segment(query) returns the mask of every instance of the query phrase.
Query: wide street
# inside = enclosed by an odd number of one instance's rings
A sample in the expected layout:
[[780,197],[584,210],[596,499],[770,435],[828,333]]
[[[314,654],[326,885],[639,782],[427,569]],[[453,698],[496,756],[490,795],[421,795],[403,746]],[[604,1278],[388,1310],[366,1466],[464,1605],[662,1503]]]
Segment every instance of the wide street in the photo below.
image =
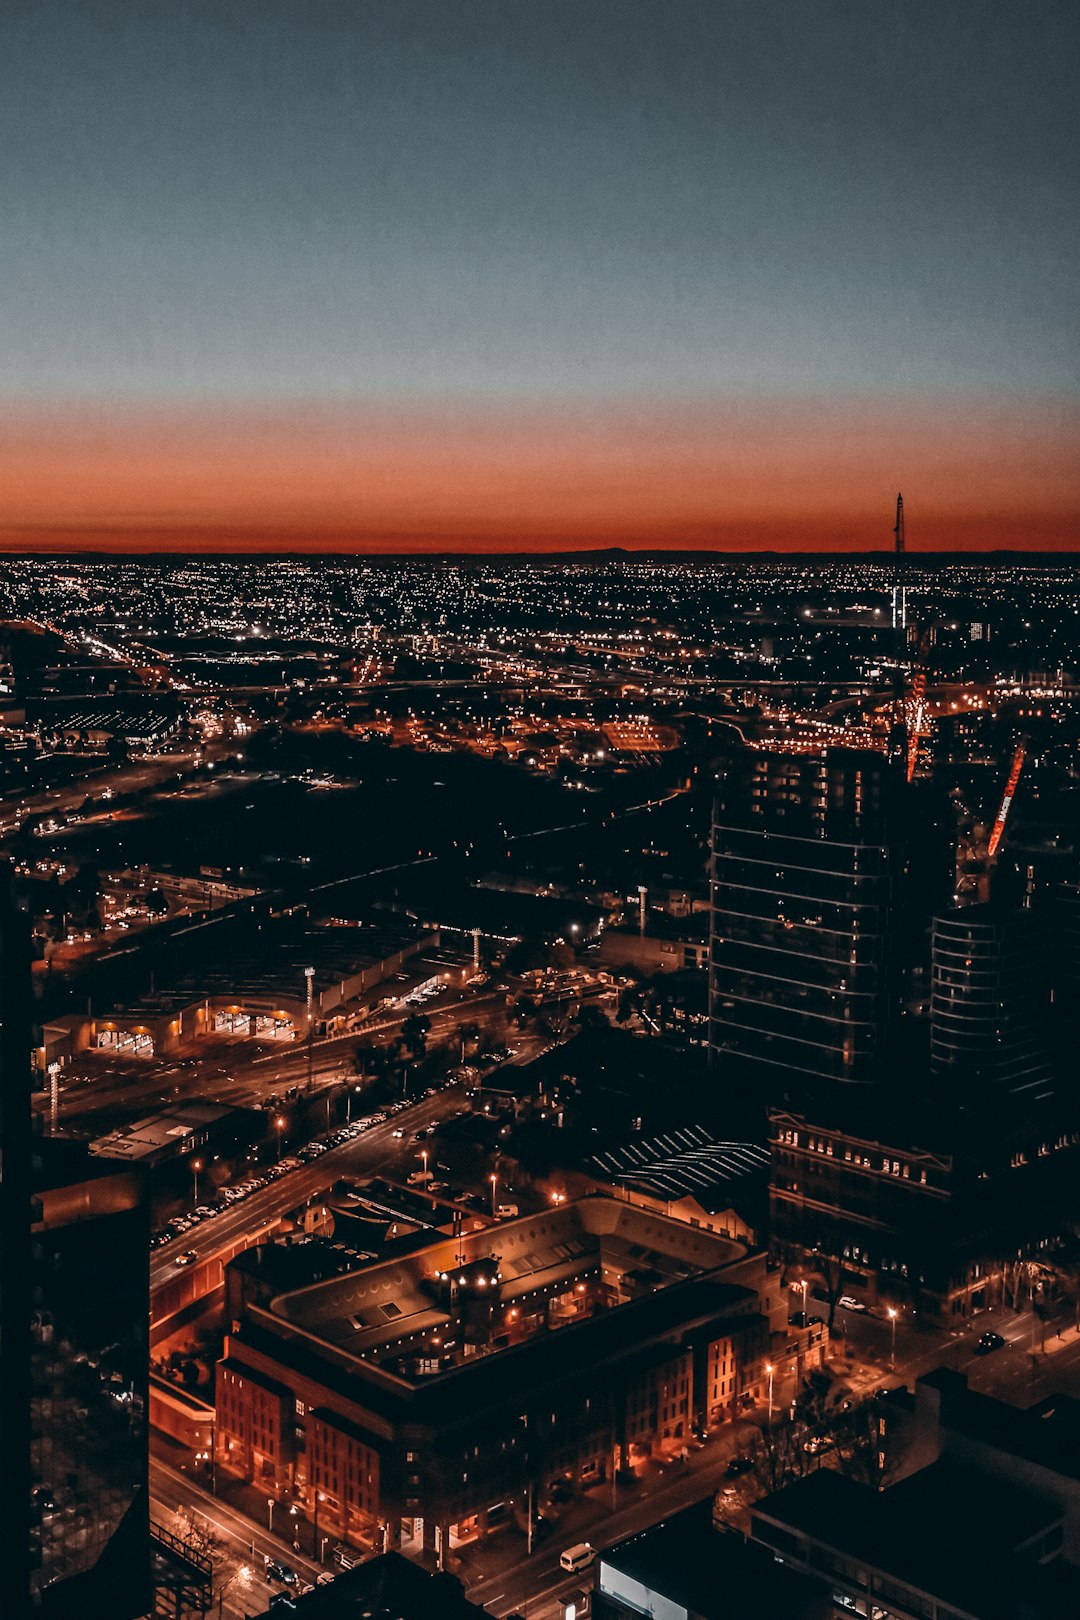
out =
[[237,1512],[180,1471],[153,1457],[150,1464],[151,1518],[182,1539],[191,1534],[200,1547],[208,1543],[213,1569],[214,1604],[211,1613],[240,1620],[265,1612],[271,1592],[284,1590],[280,1582],[266,1579],[267,1560],[275,1560],[294,1570],[303,1582],[314,1584],[320,1569],[292,1547],[291,1540],[270,1532]]
[[[199,1057],[160,1062],[135,1056],[119,1058],[91,1053],[80,1057],[63,1078],[59,1101],[59,1120],[67,1125],[78,1119],[83,1129],[97,1122],[104,1130],[120,1116],[134,1118],[158,1108],[163,1101],[203,1099],[239,1107],[260,1106],[284,1087],[307,1084],[309,1060],[313,1085],[318,1089],[352,1077],[352,1050],[361,1040],[387,1045],[398,1035],[403,1020],[413,1008],[371,1020],[348,1033],[313,1042],[310,1053],[305,1041],[271,1047],[213,1036],[199,1043]],[[477,993],[465,991],[423,1009],[431,1021],[429,1046],[449,1039],[460,1022],[476,1022],[487,1028],[501,1026],[506,1000],[505,992],[489,989]],[[42,1094],[36,1105],[45,1109],[48,1100]]]
[[410,1135],[463,1106],[464,1088],[454,1084],[430,1098],[422,1098],[400,1114],[375,1125],[311,1161],[294,1168],[157,1249],[151,1255],[150,1278],[151,1295],[160,1297],[164,1286],[199,1271],[198,1263],[178,1270],[177,1254],[193,1251],[199,1262],[209,1260],[257,1233],[268,1229],[278,1220],[318,1196],[343,1175],[370,1175],[401,1154],[404,1140],[393,1137],[394,1130],[406,1128]]

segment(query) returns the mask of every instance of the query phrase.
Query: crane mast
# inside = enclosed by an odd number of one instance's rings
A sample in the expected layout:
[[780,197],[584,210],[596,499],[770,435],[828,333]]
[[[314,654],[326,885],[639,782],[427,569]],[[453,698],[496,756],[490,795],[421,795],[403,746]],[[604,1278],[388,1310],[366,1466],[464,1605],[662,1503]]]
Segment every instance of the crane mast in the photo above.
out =
[[988,846],[988,856],[992,858],[999,847],[1026,755],[1027,739],[1022,739],[1015,750],[1001,803],[992,828]]

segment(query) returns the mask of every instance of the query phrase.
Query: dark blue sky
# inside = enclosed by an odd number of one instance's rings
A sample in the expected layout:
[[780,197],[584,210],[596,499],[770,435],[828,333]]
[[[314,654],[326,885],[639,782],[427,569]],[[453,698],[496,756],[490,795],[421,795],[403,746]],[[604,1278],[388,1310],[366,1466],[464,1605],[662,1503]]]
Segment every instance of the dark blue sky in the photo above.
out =
[[1077,381],[1077,6],[1028,0],[1015,4],[682,0],[207,1],[33,0],[5,23],[1,109],[6,388],[39,392],[255,395],[709,393],[731,389],[973,388],[1075,389]]
[[720,405],[825,398],[855,424],[865,400],[1002,402],[1076,404],[1080,11],[1073,0],[976,4],[961,0],[348,0],[13,0],[6,11],[0,62],[0,303],[5,349],[0,404],[87,412],[210,401],[244,411],[302,400],[365,410],[391,401],[455,412],[486,404],[516,412],[577,402]]

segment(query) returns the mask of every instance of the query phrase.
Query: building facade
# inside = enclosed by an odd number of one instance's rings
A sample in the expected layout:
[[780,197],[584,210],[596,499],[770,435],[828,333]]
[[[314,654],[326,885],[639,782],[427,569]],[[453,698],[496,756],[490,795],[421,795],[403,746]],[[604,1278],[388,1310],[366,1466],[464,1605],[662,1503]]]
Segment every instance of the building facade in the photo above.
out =
[[219,1466],[259,1483],[270,1495],[300,1501],[324,1531],[346,1540],[393,1546],[408,1542],[445,1562],[456,1546],[503,1524],[525,1525],[528,1501],[540,1512],[554,1485],[582,1488],[634,1474],[651,1457],[678,1454],[696,1429],[711,1427],[763,1398],[772,1343],[787,1322],[778,1279],[760,1251],[612,1198],[593,1196],[457,1238],[442,1238],[408,1256],[367,1265],[275,1298],[248,1301],[231,1327],[218,1377],[216,1440]]
[[751,1088],[767,1101],[875,1080],[886,1038],[891,999],[891,938],[898,860],[890,840],[890,774],[884,757],[873,752],[833,749],[822,755],[747,754],[734,760],[719,788],[712,834],[710,989],[710,1054],[724,1084]]

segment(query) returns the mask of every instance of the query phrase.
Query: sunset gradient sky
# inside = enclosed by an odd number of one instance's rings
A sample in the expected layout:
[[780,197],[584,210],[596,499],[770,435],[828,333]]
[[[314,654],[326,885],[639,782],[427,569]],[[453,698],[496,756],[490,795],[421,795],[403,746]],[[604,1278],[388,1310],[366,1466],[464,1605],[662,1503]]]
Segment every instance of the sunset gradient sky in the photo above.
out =
[[894,492],[902,487],[916,548],[1075,548],[1080,541],[1079,140],[1074,68],[1080,57],[1079,8],[1045,0],[975,6],[908,0],[535,0],[39,0],[16,7],[0,62],[0,317],[0,543],[8,548],[478,550],[591,546],[868,549],[888,544]]

